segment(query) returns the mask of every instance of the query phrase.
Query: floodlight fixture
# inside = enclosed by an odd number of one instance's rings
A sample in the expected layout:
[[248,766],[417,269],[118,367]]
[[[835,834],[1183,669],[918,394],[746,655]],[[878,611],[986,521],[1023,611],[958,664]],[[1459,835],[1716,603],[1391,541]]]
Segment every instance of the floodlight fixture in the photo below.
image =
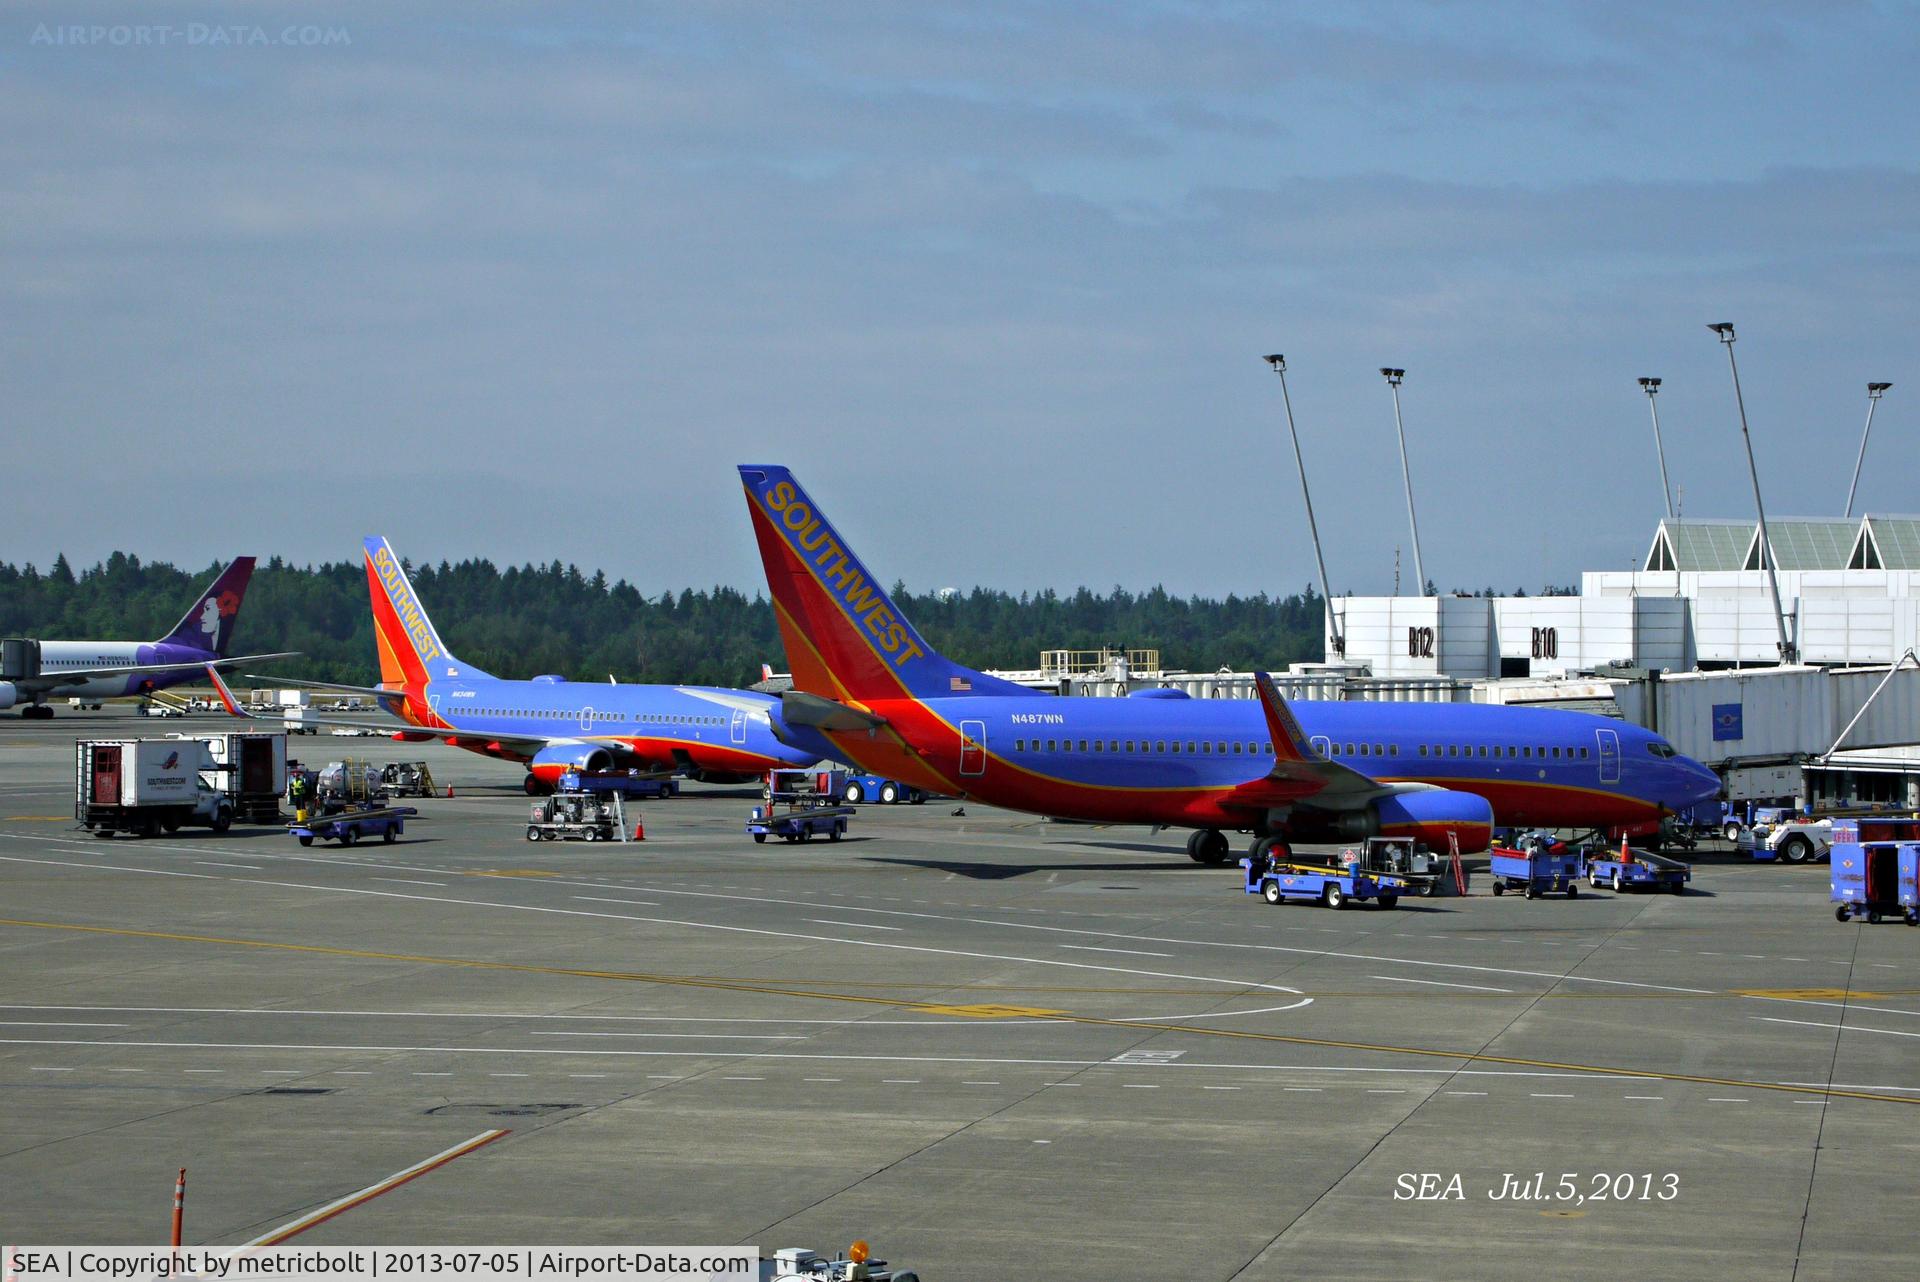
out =
[[1410,529],[1416,572],[1419,583],[1419,595],[1426,596],[1428,580],[1424,572],[1419,539],[1413,492],[1400,404],[1399,391],[1405,372],[1403,368],[1381,367],[1380,371],[1389,385],[1392,396],[1406,491]]
[[1856,466],[1846,508],[1846,516],[1851,517],[1867,444],[1877,404],[1883,393],[1893,385],[1889,382],[1868,382],[1867,387],[1869,405],[1860,448],[1856,461]]
[[1660,377],[1639,377],[1638,382],[1648,399],[1656,443],[1664,502],[1669,520],[1674,519],[1676,514],[1669,480],[1655,398],[1662,381]]
[[1733,323],[1722,322],[1708,325],[1725,346],[1727,352],[1756,504],[1759,527],[1760,549],[1768,579],[1776,619],[1778,656],[1780,664],[1792,664],[1798,661],[1797,647],[1789,637],[1757,471],[1733,347],[1735,339]]

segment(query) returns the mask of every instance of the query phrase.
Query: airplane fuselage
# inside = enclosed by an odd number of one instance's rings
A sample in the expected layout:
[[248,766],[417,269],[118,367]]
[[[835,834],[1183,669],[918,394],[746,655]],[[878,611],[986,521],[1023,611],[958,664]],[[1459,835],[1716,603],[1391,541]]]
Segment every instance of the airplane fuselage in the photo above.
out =
[[[930,789],[962,793],[993,804],[1070,819],[1238,828],[1248,826],[1248,814],[1230,795],[1274,766],[1272,737],[1257,701],[1172,698],[972,698],[873,701],[867,705],[907,742],[905,749],[889,734],[833,733],[836,753]],[[1591,714],[1472,705],[1345,702],[1291,702],[1314,752],[1387,784],[1415,784],[1484,797],[1502,826],[1639,827],[1718,794],[1717,776],[1674,752],[1659,736],[1628,723]],[[1305,796],[1297,808],[1311,811],[1314,799]]]
[[[710,687],[607,684],[550,680],[456,679],[433,682],[387,700],[390,709],[412,724],[463,732],[449,742],[477,753],[526,762],[548,784],[571,763],[595,769],[612,763],[591,760],[598,746],[666,768],[680,767],[706,774],[747,777],[775,768],[810,765],[822,756],[829,745],[820,742],[818,751],[791,747],[773,736],[769,719],[777,713],[778,700],[772,696]],[[556,741],[535,754],[497,741],[541,737]]]
[[[65,671],[127,666],[210,662],[221,657],[211,650],[165,642],[47,641],[40,642],[40,673],[56,676]],[[90,678],[52,690],[47,697],[76,697],[87,700],[129,697],[205,679],[204,672],[194,667],[174,671],[112,674]]]

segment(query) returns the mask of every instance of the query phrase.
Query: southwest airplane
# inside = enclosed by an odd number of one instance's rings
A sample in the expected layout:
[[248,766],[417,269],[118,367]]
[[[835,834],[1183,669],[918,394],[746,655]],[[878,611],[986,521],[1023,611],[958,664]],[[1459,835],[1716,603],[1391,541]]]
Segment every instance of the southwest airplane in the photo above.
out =
[[[452,655],[421,605],[398,557],[384,538],[366,538],[364,551],[380,668],[378,688],[309,681],[292,684],[368,695],[409,725],[394,736],[406,742],[436,739],[480,754],[527,764],[525,788],[530,795],[550,791],[565,771],[634,767],[683,772],[707,782],[740,782],[760,777],[772,768],[809,766],[825,755],[827,744],[806,730],[777,739],[769,726],[780,701],[768,695],[710,687],[579,683],[548,674],[525,680],[500,679]],[[392,731],[380,722],[314,718],[316,723]],[[223,687],[221,692],[231,714],[245,716]]]
[[73,641],[39,641],[37,671],[30,659],[24,669],[0,681],[0,710],[21,704],[20,716],[30,719],[49,719],[54,711],[46,702],[49,697],[72,696],[88,701],[143,695],[193,680],[208,668],[291,657],[290,653],[228,657],[229,642],[255,563],[254,557],[240,557],[227,565],[167,636],[153,642]]
[[1355,840],[1369,835],[1410,836],[1437,850],[1481,851],[1489,845],[1494,824],[1647,831],[1664,815],[1719,795],[1719,778],[1651,732],[1599,715],[1482,705],[1285,701],[1265,672],[1257,676],[1258,700],[1194,700],[1174,690],[1137,692],[1131,698],[1051,697],[961,666],[934,652],[785,467],[741,466],[740,474],[796,689],[783,696],[783,725],[816,727],[830,743],[828,754],[932,791],[1064,819],[1193,828],[1187,852],[1197,863],[1218,864],[1229,856],[1228,830],[1253,833],[1255,852],[1285,859],[1290,842]]

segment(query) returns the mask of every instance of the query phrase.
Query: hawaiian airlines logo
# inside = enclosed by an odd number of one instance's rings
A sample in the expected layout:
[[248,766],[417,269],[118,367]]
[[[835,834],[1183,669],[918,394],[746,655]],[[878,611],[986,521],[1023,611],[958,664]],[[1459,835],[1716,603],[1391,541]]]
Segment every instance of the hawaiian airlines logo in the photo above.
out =
[[222,620],[232,618],[237,612],[240,602],[238,595],[230,590],[203,599],[198,622],[199,630],[210,639],[217,638]]
[[858,619],[897,668],[925,653],[861,569],[790,482],[781,480],[756,497],[802,559],[812,563],[821,581],[849,614]]
[[419,659],[423,662],[440,656],[441,652],[425,616],[420,609],[401,568],[392,556],[390,549],[383,545],[373,557],[374,567],[399,620],[412,642]]

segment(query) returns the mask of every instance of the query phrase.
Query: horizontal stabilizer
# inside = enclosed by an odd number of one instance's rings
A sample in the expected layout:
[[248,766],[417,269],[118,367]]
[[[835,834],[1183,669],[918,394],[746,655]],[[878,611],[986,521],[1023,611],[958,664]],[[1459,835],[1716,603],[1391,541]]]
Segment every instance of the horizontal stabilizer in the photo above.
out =
[[781,694],[781,718],[790,725],[810,727],[821,730],[848,731],[872,730],[887,725],[886,721],[863,708],[797,690],[789,690]]

